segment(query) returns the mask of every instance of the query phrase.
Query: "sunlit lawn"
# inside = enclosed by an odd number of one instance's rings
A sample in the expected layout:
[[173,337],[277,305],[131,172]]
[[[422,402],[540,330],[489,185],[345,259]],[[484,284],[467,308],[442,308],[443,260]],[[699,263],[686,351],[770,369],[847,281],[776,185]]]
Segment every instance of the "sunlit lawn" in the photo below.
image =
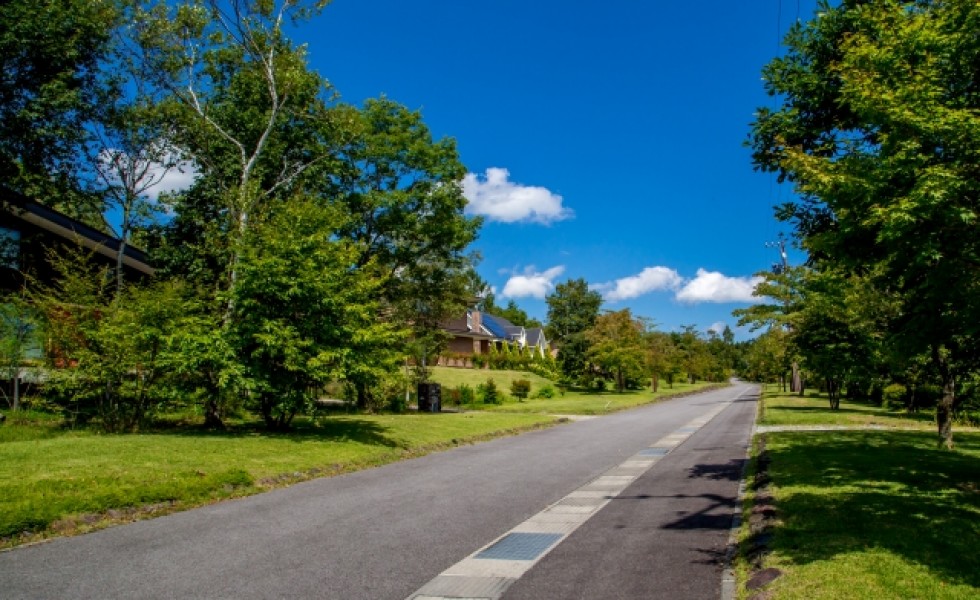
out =
[[[675,381],[672,387],[662,381],[656,394],[649,389],[629,390],[622,393],[611,391],[592,391],[577,389],[569,389],[562,392],[555,383],[532,373],[502,370],[490,370],[438,367],[433,370],[432,380],[443,385],[443,405],[449,408],[447,389],[465,384],[475,389],[477,385],[485,383],[491,377],[500,391],[508,397],[500,405],[484,404],[478,398],[473,404],[464,404],[460,408],[464,410],[478,410],[494,412],[509,412],[569,415],[597,415],[651,403],[673,396],[693,392],[717,385],[703,382],[695,384]],[[514,380],[523,378],[531,382],[531,397],[522,402],[510,396],[510,385]],[[536,398],[532,397],[543,387],[551,387],[554,391],[553,398]]]
[[718,385],[704,382],[694,384],[675,382],[672,388],[664,384],[659,387],[658,392],[654,393],[648,389],[636,390],[628,390],[622,393],[608,391],[602,392],[594,392],[570,389],[563,395],[557,395],[553,398],[528,399],[522,402],[510,400],[500,405],[485,405],[481,408],[495,412],[513,412],[570,415],[598,415],[660,401],[667,398],[701,390]]
[[840,409],[836,411],[831,411],[826,396],[809,390],[803,398],[795,394],[781,392],[777,386],[771,384],[766,387],[763,406],[760,412],[759,425],[831,425],[854,426],[882,426],[908,428],[928,428],[933,426],[934,413],[928,409],[911,414],[903,409],[888,410],[869,402],[852,401],[841,397]]
[[784,575],[766,588],[776,599],[850,598],[884,599],[927,598],[980,599],[980,432],[963,432],[956,434],[957,450],[948,451],[937,448],[935,433],[914,431],[765,433],[771,462],[769,469],[779,519],[764,566],[783,569]]
[[[826,398],[814,394],[801,398],[768,387],[759,424],[790,425],[877,426],[886,430],[763,433],[770,461],[769,472],[777,519],[763,566],[781,569],[784,575],[764,589],[771,600],[829,598],[903,599],[908,598],[980,598],[980,453],[980,430],[954,427],[955,451],[940,450],[931,411],[908,415],[903,410],[889,411],[873,405],[842,400],[840,411],[830,411]],[[743,585],[747,575],[744,561],[739,568]],[[747,525],[742,531],[743,538],[749,534]],[[742,588],[742,597],[752,595]]]
[[457,387],[463,384],[470,385],[475,391],[476,386],[485,383],[488,379],[492,378],[500,391],[508,393],[512,382],[518,379],[527,379],[531,384],[533,393],[544,387],[548,386],[557,389],[554,383],[545,378],[533,373],[521,371],[442,367],[433,367],[432,371],[431,380],[440,384],[445,388]]
[[71,532],[97,526],[107,510],[152,505],[164,511],[197,505],[221,498],[251,494],[295,481],[378,465],[464,443],[548,424],[555,421],[548,416],[475,412],[466,414],[341,416],[327,417],[316,423],[301,423],[295,432],[274,434],[253,426],[222,434],[192,429],[150,434],[102,435],[89,431],[66,431],[51,423],[0,425],[0,537],[8,538],[1,545],[10,545],[29,538],[11,539],[26,530],[51,534],[53,529]]

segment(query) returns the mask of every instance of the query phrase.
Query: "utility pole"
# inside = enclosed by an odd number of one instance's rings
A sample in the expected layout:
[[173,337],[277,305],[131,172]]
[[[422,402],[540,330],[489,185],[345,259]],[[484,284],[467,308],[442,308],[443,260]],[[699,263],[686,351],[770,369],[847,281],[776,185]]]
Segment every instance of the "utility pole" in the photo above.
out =
[[766,242],[764,247],[771,248],[778,248],[780,253],[781,263],[774,263],[772,266],[772,271],[776,274],[782,274],[788,271],[789,267],[788,260],[788,256],[786,250],[786,241],[784,233],[780,233],[778,236],[778,240],[774,242]]
[[[781,262],[772,264],[772,272],[778,275],[788,273],[789,269],[788,256],[786,250],[786,241],[784,233],[780,232],[778,236],[778,240],[774,242],[768,242],[764,245],[768,248],[779,248]],[[803,383],[798,361],[794,360],[791,366],[792,372],[790,386],[790,392],[803,394]],[[786,327],[791,329],[791,325]]]

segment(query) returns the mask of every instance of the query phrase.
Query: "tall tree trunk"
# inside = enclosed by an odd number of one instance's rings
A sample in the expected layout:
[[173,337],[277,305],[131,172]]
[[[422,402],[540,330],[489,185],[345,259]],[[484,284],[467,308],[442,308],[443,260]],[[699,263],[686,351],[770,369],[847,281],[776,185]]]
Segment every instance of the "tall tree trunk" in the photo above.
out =
[[368,390],[366,384],[362,382],[355,382],[356,396],[356,405],[358,409],[363,410],[367,408],[369,399]]
[[802,389],[802,378],[800,369],[797,361],[792,361],[792,376],[790,390],[792,392],[800,392]]
[[659,378],[657,375],[653,375],[651,379],[651,383],[652,391],[653,393],[657,393],[659,385]]
[[840,392],[841,386],[839,381],[829,377],[826,380],[827,393],[831,410],[839,410],[840,402]]
[[933,361],[941,377],[943,394],[936,407],[936,420],[940,445],[947,449],[953,449],[952,422],[952,415],[955,398],[955,379],[947,357],[943,356],[943,351],[937,346],[933,346],[932,351]]
[[205,403],[205,407],[204,424],[205,428],[214,429],[225,429],[226,427],[222,420],[218,400],[211,396]]
[[937,405],[936,416],[939,437],[941,445],[948,450],[954,448],[952,432],[952,418],[953,406],[955,399],[955,383],[953,377],[948,378],[944,377],[943,386],[943,393],[942,397]]

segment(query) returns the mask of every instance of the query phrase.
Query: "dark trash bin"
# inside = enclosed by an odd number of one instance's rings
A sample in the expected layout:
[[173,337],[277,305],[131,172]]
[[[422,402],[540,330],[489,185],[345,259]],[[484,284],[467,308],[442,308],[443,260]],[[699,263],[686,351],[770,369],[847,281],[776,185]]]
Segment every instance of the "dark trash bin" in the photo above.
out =
[[441,412],[441,385],[437,383],[420,383],[417,388],[418,408],[419,412]]

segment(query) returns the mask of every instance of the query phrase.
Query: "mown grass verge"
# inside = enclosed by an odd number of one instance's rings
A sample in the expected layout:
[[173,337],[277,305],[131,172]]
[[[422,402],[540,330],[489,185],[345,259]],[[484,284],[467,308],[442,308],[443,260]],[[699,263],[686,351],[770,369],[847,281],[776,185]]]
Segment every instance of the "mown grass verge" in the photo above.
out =
[[672,388],[662,385],[656,394],[648,389],[636,390],[628,390],[622,393],[569,390],[564,395],[551,398],[543,398],[529,399],[522,402],[508,401],[498,405],[478,405],[481,409],[494,412],[571,415],[599,415],[661,401],[667,399],[706,391],[727,386],[728,384],[701,382],[693,384],[675,382]]
[[41,423],[0,426],[0,547],[7,547],[47,537],[83,532],[111,524],[180,510],[226,498],[249,495],[302,480],[352,471],[421,455],[457,445],[546,426],[555,422],[550,416],[467,412],[463,414],[413,415],[333,416],[316,422],[302,422],[290,433],[269,433],[257,427],[244,426],[225,433],[184,428],[165,432],[127,435],[103,435],[90,431],[69,431]]
[[914,413],[909,413],[903,409],[889,410],[868,402],[855,401],[842,398],[839,410],[831,411],[826,396],[815,392],[807,392],[805,396],[780,392],[776,386],[770,385],[765,388],[764,402],[760,412],[759,424],[768,426],[791,425],[877,426],[920,429],[933,427],[935,414],[930,410],[924,410]]
[[[764,421],[786,425],[857,425],[896,426],[888,430],[771,432],[757,436],[752,476],[759,469],[759,449],[764,446],[766,501],[776,507],[773,523],[762,535],[751,531],[752,514],[761,508],[751,496],[746,501],[740,558],[737,565],[740,578],[739,597],[771,599],[861,598],[980,598],[980,470],[980,431],[958,429],[955,451],[940,450],[931,423],[899,413],[878,412],[865,405],[844,406],[851,411],[834,415],[821,398],[806,399],[824,403],[823,408],[787,404],[786,398],[765,398]],[[773,582],[755,591],[744,588],[748,579],[761,568],[779,570],[782,574]],[[746,563],[753,557],[762,559],[754,568]]]
[[[662,383],[655,394],[648,389],[628,390],[622,393],[576,389],[568,389],[561,393],[555,383],[532,373],[503,370],[487,370],[441,367],[435,367],[433,371],[432,380],[443,385],[443,407],[454,408],[448,401],[447,389],[464,384],[474,388],[492,378],[501,393],[508,397],[500,404],[485,404],[478,398],[472,403],[463,404],[460,408],[469,411],[477,410],[481,411],[538,414],[577,415],[597,415],[656,402],[664,399],[726,386],[725,384],[675,382],[672,387]],[[526,379],[531,382],[531,398],[519,401],[509,396],[511,383],[517,379]],[[551,387],[554,391],[553,398],[534,398],[535,394],[544,387]]]

